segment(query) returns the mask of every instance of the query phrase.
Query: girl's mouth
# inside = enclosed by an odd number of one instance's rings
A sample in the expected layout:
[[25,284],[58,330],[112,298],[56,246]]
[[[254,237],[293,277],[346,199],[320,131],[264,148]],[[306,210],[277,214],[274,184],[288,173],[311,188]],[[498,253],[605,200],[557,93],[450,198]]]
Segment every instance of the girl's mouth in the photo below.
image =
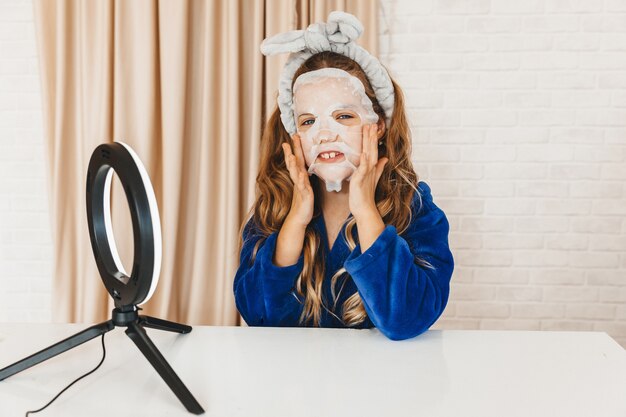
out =
[[327,151],[329,152],[324,152],[320,153],[316,159],[316,162],[322,163],[326,163],[339,162],[345,159],[344,154],[340,152],[334,151]]

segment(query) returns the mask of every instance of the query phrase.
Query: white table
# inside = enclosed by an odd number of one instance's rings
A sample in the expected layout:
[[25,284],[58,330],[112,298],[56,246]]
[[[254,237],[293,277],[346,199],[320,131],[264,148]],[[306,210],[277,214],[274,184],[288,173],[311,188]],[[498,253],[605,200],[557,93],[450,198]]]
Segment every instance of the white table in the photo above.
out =
[[[411,340],[399,342],[389,341],[376,330],[210,327],[196,326],[190,334],[180,335],[148,329],[149,335],[206,411],[206,416],[312,416],[416,416],[537,417],[541,416],[590,417],[626,417],[626,351],[605,333],[577,332],[469,331],[431,331]],[[107,358],[99,370],[71,388],[39,416],[129,416],[191,416],[119,327],[105,335]],[[0,382],[0,417],[22,416],[26,410],[38,409],[72,380],[97,364],[101,356],[100,338],[96,339]],[[0,369],[83,329],[87,325],[0,324]]]

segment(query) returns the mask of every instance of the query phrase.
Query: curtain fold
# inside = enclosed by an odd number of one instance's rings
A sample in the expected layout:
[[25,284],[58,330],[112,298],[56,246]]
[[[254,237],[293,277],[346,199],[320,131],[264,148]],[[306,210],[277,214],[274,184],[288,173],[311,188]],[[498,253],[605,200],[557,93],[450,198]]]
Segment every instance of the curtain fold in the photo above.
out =
[[[84,189],[87,166],[93,149],[102,142],[123,141],[133,147],[145,165],[154,187],[160,213],[163,241],[163,257],[160,283],[152,299],[144,305],[144,313],[190,324],[229,325],[240,323],[232,293],[232,282],[238,262],[237,244],[239,226],[253,203],[262,125],[275,107],[278,78],[287,56],[263,57],[258,48],[265,37],[325,19],[331,10],[345,10],[358,16],[367,28],[359,43],[372,52],[377,52],[377,1],[197,0],[34,0],[40,66],[49,180],[49,191],[54,248],[53,311],[54,321],[93,322],[107,319],[113,306],[103,287],[93,258],[87,226]],[[132,222],[121,184],[114,179],[111,200],[114,235],[123,264],[130,272],[133,260]]]

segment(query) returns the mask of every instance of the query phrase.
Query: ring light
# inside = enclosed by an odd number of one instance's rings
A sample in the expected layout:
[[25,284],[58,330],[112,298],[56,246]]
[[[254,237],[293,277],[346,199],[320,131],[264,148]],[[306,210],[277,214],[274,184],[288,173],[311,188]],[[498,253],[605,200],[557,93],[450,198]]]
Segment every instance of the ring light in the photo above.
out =
[[[127,327],[125,332],[163,379],[190,413],[203,414],[203,409],[147,335],[144,327],[179,333],[188,333],[192,330],[190,326],[138,314],[138,306],[149,300],[155,290],[160,274],[162,251],[160,220],[155,195],[148,175],[142,163],[131,147],[121,142],[101,144],[93,151],[88,168],[86,190],[87,213],[90,239],[95,260],[102,280],[109,294],[113,297],[115,305],[110,320],[90,327],[68,338],[0,370],[0,381],[105,333],[117,326]],[[130,276],[126,271],[119,256],[112,229],[110,200],[112,176],[115,171],[121,182],[128,202],[133,226],[134,256]]]
[[[162,247],[159,212],[153,188],[144,166],[132,148],[121,142],[99,145],[92,155],[88,168],[87,197],[87,213],[91,243],[98,269],[107,290],[114,299],[117,307],[128,305],[141,305],[150,299],[157,285],[161,267]],[[124,189],[130,210],[133,225],[134,247],[133,269],[130,275],[126,272],[119,256],[113,233],[110,209],[110,193],[112,178],[114,171],[118,176]]]

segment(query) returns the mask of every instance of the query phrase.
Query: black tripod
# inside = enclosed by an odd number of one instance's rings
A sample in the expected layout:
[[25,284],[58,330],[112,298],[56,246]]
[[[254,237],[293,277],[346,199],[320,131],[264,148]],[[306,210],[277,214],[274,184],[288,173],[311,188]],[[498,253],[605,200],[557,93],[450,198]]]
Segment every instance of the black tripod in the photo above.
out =
[[0,381],[95,338],[117,327],[126,327],[126,333],[152,365],[189,412],[196,414],[204,413],[203,409],[190,392],[148,336],[144,327],[184,334],[193,330],[190,326],[147,316],[140,316],[136,307],[132,306],[128,308],[115,308],[112,312],[112,319],[90,327],[51,346],[0,370]]
[[[96,263],[103,282],[110,296],[114,299],[115,307],[110,320],[93,326],[5,368],[0,370],[0,381],[110,331],[115,327],[126,327],[126,333],[156,370],[190,413],[203,414],[203,409],[164,358],[148,336],[143,327],[179,333],[188,333],[193,329],[189,326],[151,317],[139,315],[137,306],[145,302],[152,296],[159,278],[162,251],[160,221],[154,192],[145,168],[134,151],[123,142],[98,145],[92,154],[88,169],[86,193],[87,213],[90,237]],[[109,200],[112,170],[117,173],[126,194],[133,224],[134,256],[132,274],[128,275],[121,264],[111,229]]]

